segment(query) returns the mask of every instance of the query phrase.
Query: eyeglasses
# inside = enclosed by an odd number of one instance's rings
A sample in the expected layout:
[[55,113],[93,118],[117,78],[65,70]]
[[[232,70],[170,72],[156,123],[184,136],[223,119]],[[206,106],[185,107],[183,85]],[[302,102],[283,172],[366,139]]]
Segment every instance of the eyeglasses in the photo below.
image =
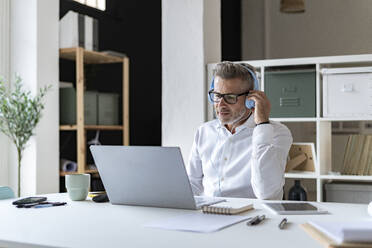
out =
[[223,94],[216,92],[215,92],[212,90],[211,90],[208,92],[210,100],[214,102],[220,102],[222,98],[223,98],[226,103],[231,104],[235,104],[237,101],[239,96],[246,95],[250,94],[249,93],[249,91],[239,94],[235,94],[231,93]]

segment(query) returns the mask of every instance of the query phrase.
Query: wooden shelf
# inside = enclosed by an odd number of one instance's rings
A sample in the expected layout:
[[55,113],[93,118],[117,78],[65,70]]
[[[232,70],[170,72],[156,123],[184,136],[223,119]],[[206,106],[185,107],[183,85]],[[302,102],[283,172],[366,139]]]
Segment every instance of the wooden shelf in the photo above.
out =
[[[75,174],[79,174],[79,172],[66,172],[60,171],[60,176],[63,176]],[[98,170],[86,170],[82,173],[94,174],[98,173]]]
[[78,174],[78,172],[68,172],[60,171],[60,176],[72,175],[73,174]]
[[98,170],[96,169],[92,170],[85,170],[85,173],[94,174],[98,173]]
[[[123,58],[115,56],[102,53],[101,52],[84,50],[84,55],[83,53],[84,59],[84,63],[91,64],[96,64],[115,63],[121,63],[123,62]],[[76,60],[76,49],[78,48],[62,48],[64,49],[60,49],[60,58],[66,59],[69,60]]]
[[[119,125],[85,125],[85,127],[83,127],[87,130],[123,130],[124,128],[123,126]],[[61,131],[72,131],[77,130],[77,125],[61,125],[60,128]]]
[[77,125],[60,125],[60,130],[63,131],[70,131],[77,130]]
[[[81,47],[59,49],[60,58],[63,59],[75,61],[76,91],[76,123],[73,125],[60,125],[60,131],[72,131],[76,132],[76,159],[78,170],[78,172],[60,172],[60,176],[64,176],[69,174],[84,173],[94,174],[95,176],[99,176],[98,171],[87,169],[87,157],[88,153],[87,148],[87,130],[117,130],[122,132],[122,144],[127,146],[129,143],[129,67],[129,58],[111,55],[102,52],[92,51],[88,51]],[[118,63],[122,68],[122,78],[121,82],[123,91],[115,93],[121,93],[122,101],[120,104],[122,107],[122,117],[121,121],[122,125],[85,125],[84,114],[84,94],[86,86],[84,69],[86,64],[108,64],[111,63]]]
[[90,130],[123,130],[123,126],[119,125],[87,125],[86,124],[85,129]]

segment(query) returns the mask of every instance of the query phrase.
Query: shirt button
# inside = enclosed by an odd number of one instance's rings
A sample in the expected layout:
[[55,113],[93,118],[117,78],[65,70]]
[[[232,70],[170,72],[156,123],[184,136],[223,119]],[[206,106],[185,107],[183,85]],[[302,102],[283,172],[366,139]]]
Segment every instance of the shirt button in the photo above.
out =
[[229,159],[226,157],[223,159],[226,161]]

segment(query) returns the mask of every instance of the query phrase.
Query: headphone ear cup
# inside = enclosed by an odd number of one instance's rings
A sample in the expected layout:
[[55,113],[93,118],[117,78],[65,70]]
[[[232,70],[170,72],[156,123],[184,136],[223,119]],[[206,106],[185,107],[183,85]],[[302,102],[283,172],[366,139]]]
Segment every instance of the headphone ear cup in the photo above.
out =
[[250,109],[254,108],[255,107],[255,103],[254,100],[246,100],[245,103],[246,107]]
[[[212,80],[209,91],[213,90],[214,88],[214,78],[212,78]],[[212,98],[211,100],[210,96],[208,92],[208,96],[207,96],[210,103],[213,103]]]

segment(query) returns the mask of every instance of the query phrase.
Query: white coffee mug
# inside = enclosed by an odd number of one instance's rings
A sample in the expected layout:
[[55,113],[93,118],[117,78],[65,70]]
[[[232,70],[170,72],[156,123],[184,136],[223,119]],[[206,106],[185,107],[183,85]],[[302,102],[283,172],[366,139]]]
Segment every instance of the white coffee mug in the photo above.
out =
[[90,174],[69,174],[71,175],[66,175],[65,180],[66,188],[69,196],[71,200],[76,201],[80,201],[85,200],[88,194],[89,189],[90,185]]

